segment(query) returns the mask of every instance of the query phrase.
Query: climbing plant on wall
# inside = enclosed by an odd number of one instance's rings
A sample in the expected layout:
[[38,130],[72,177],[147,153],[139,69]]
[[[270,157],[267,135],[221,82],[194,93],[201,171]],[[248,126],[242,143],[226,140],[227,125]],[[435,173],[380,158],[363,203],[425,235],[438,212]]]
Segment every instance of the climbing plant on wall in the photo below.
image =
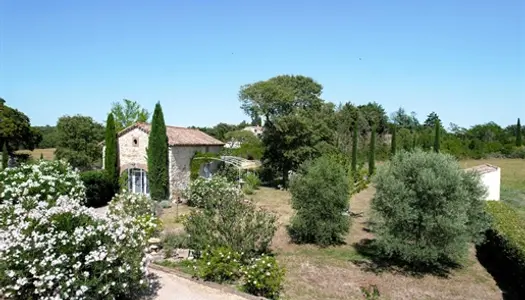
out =
[[212,153],[208,153],[196,152],[192,158],[190,166],[190,176],[191,180],[198,179],[199,175],[200,168],[202,164],[211,162],[216,161],[219,156],[218,154]]

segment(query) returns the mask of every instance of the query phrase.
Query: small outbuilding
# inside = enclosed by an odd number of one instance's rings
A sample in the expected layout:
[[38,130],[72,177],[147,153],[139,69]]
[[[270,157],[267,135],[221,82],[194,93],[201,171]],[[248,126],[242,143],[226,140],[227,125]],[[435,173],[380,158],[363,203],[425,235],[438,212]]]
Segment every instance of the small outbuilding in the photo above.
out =
[[482,182],[487,189],[487,193],[484,200],[491,200],[500,201],[500,192],[501,172],[501,168],[490,164],[483,164],[477,166],[466,169],[468,171],[472,171],[476,172],[480,174],[480,178]]

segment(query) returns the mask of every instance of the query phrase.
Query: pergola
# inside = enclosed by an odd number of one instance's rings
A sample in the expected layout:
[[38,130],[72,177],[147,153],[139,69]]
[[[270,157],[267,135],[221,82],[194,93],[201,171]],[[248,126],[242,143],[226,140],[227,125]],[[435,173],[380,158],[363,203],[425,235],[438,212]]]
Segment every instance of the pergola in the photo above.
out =
[[203,159],[221,161],[225,163],[233,166],[238,170],[239,178],[239,183],[241,183],[241,172],[245,170],[253,170],[258,168],[262,165],[260,161],[256,160],[249,160],[241,157],[231,156],[222,156],[218,157],[209,157],[203,158],[205,157],[198,157],[194,159]]

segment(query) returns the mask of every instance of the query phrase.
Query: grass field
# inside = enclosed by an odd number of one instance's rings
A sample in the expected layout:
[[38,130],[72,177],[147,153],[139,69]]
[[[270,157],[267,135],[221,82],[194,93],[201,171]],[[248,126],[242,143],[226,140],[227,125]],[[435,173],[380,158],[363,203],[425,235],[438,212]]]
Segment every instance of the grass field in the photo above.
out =
[[26,150],[20,150],[16,152],[19,153],[25,153],[31,155],[32,158],[35,159],[40,159],[41,154],[43,154],[44,159],[49,160],[53,160],[54,158],[54,156],[55,148],[50,148],[46,149],[36,149],[32,151]]

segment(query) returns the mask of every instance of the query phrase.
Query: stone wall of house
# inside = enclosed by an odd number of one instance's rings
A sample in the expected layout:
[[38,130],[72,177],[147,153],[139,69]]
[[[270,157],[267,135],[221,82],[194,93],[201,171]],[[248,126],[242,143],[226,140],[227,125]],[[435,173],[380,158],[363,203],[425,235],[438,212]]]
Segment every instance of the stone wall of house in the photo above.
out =
[[130,168],[139,168],[143,169],[147,171],[147,156],[146,149],[148,145],[149,138],[147,134],[139,129],[135,128],[118,138],[119,150],[120,173]]
[[[196,152],[206,152],[219,153],[223,146],[184,146],[182,147],[171,147],[169,152],[170,170],[170,194],[175,197],[180,195],[180,191],[184,189],[189,185],[191,169],[190,166],[191,160]],[[212,166],[212,171],[216,167],[217,163]]]

